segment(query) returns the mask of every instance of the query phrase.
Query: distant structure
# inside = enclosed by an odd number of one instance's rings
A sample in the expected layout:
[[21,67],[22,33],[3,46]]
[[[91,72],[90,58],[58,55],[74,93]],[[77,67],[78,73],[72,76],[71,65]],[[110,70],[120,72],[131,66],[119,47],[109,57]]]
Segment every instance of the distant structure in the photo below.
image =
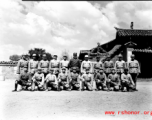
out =
[[[135,54],[135,58],[139,61],[141,68],[141,74],[138,76],[141,78],[152,78],[152,76],[151,71],[146,68],[152,68],[152,48],[152,30],[148,29],[147,30],[143,29],[134,29],[133,26],[133,22],[131,22],[130,29],[124,29],[115,27],[116,31],[116,37],[115,39],[108,42],[104,44],[100,45],[109,55],[114,62],[117,60],[117,55],[121,53],[123,56],[123,60],[128,61],[129,61],[130,54]],[[79,58],[82,59],[84,54],[88,54],[87,52],[90,52],[92,49],[85,53],[85,51],[84,50],[82,55],[81,51],[80,52]],[[107,57],[103,58],[106,59],[106,58]]]

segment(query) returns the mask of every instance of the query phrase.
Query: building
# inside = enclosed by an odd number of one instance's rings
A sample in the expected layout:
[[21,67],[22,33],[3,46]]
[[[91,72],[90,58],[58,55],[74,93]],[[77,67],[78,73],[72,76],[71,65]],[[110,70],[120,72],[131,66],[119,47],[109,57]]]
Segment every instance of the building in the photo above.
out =
[[[120,52],[123,56],[123,60],[128,61],[130,60],[130,56],[132,53],[135,54],[136,59],[138,60],[141,67],[141,74],[138,76],[141,78],[152,78],[151,70],[148,70],[152,68],[152,49],[152,30],[134,29],[133,30],[133,26],[131,26],[131,29],[127,29],[117,28],[115,26],[116,32],[116,37],[115,39],[110,41],[106,43],[101,45],[101,46],[104,50],[108,51],[108,53],[111,57],[112,60],[116,61],[118,54],[120,54]],[[80,60],[82,57],[81,51],[80,50]],[[86,54],[88,53],[84,53],[82,54]],[[90,49],[89,51],[91,51]]]

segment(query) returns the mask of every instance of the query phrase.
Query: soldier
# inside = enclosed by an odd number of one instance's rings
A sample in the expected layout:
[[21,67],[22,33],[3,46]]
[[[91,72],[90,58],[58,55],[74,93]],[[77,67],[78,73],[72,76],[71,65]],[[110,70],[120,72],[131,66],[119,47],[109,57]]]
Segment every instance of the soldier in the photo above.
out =
[[38,88],[38,90],[41,90],[39,91],[44,90],[44,72],[43,74],[42,69],[39,68],[32,78],[33,83],[32,84],[32,91],[36,90],[35,89],[35,86],[39,87]]
[[107,77],[106,79],[106,74],[104,72],[103,68],[100,68],[99,74],[98,72],[95,78],[95,79],[97,90],[107,90],[106,83]]
[[57,57],[59,56],[55,55],[53,56],[53,60],[51,60],[49,64],[49,69],[53,69],[55,71],[53,72],[56,76],[57,77],[59,73],[58,73],[60,65],[59,60],[57,60]]
[[22,55],[22,59],[19,60],[17,66],[17,74],[25,73],[24,72],[24,70],[27,70],[28,72],[28,62],[25,56],[26,55]]
[[46,54],[43,54],[42,60],[39,62],[38,68],[42,69],[42,71],[44,75],[45,78],[48,73],[49,65],[49,61],[47,59]]
[[86,90],[92,91],[93,89],[93,76],[88,72],[91,70],[87,69],[86,68],[86,73],[84,73],[81,77],[81,91],[85,89],[88,89]]
[[65,54],[63,57],[63,60],[60,61],[60,68],[61,70],[64,66],[66,68],[66,72],[68,72],[68,67],[69,61],[67,60],[67,56]]
[[120,87],[120,78],[118,74],[116,72],[114,68],[110,69],[112,70],[111,73],[112,74],[109,74],[107,81],[108,92],[109,91],[113,91],[111,90],[118,91]]
[[114,62],[110,60],[110,56],[108,54],[106,61],[104,63],[104,70],[107,77],[108,79],[108,75],[111,73],[111,69],[114,68]]
[[32,57],[34,59],[29,60],[29,65],[28,69],[29,67],[28,71],[30,74],[31,78],[32,78],[38,68],[38,63],[40,62],[36,60],[36,54],[33,54]]
[[62,70],[61,74],[60,72],[58,78],[59,86],[59,90],[70,90],[69,85],[68,74],[66,72],[66,68],[63,67]]
[[133,90],[136,88],[134,87],[135,85],[130,74],[129,75],[128,70],[126,67],[124,70],[124,74],[123,72],[121,76],[121,83],[123,93],[125,90],[124,88],[126,87],[127,89],[127,91]]
[[15,90],[14,88],[13,92],[17,91],[18,84],[21,85],[22,89],[24,87],[26,87],[27,90],[30,86],[31,87],[32,84],[30,80],[30,76],[27,70],[28,69],[24,69],[24,72],[21,72],[20,76],[19,74],[19,79],[15,81]]
[[99,73],[100,68],[103,68],[103,64],[100,60],[100,56],[97,56],[96,59],[96,61],[93,65],[94,77],[95,79],[96,74]]
[[71,90],[75,89],[73,90],[79,90],[80,86],[80,78],[78,77],[80,77],[76,70],[76,68],[73,68],[72,72],[70,73],[69,78]]
[[88,59],[88,55],[85,55],[85,59],[81,64],[81,73],[86,73],[86,69],[89,69],[90,74],[92,70],[92,66],[91,63]]
[[76,68],[78,73],[79,72],[80,72],[81,63],[79,59],[77,57],[77,53],[73,53],[73,59],[70,60],[68,66],[68,70],[69,68],[71,72],[73,68]]
[[131,60],[132,61],[128,62],[128,66],[129,72],[132,78],[134,83],[135,83],[135,90],[137,90],[136,87],[137,76],[139,75],[140,71],[140,66],[138,61],[136,59],[135,61],[135,56],[133,53],[131,56]]
[[115,68],[117,72],[117,73],[121,79],[121,74],[123,73],[125,68],[126,68],[126,64],[124,60],[122,60],[122,55],[120,53],[118,56],[118,59],[115,63]]
[[[46,76],[45,81],[46,87],[45,85],[46,89],[45,87],[46,91],[53,89],[51,90],[58,90],[58,82],[56,77],[57,76],[53,74],[54,70],[52,69],[50,69],[50,73]],[[47,88],[50,87],[50,89]]]

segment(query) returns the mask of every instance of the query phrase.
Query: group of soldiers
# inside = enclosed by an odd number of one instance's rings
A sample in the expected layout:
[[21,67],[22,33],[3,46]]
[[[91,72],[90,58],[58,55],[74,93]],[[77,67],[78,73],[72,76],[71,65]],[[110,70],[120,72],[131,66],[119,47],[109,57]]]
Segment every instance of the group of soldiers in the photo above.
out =
[[89,60],[89,56],[85,54],[84,61],[81,62],[78,58],[77,53],[73,53],[73,59],[69,60],[67,60],[67,56],[65,54],[60,62],[58,59],[58,55],[54,55],[52,60],[48,61],[46,55],[47,54],[43,54],[43,57],[41,61],[37,61],[36,58],[36,54],[32,54],[32,59],[28,60],[27,60],[25,56],[23,55],[22,59],[18,62],[17,69],[17,74],[19,74],[18,78],[15,82],[15,89],[12,91],[17,91],[18,85],[22,85],[20,90],[28,90],[33,91],[37,90],[44,91],[57,90],[55,91],[67,90],[69,91],[74,90],[78,90],[82,91],[87,90],[91,91],[94,90],[99,91],[97,90],[112,91],[137,91],[136,86],[136,82],[138,74],[139,76],[140,71],[140,67],[138,62],[135,58],[134,54],[131,55],[131,61],[127,62],[125,62],[122,58],[122,54],[118,55],[118,59],[115,63],[111,60],[109,55],[106,60],[104,62],[100,60],[100,56],[97,56],[96,61],[92,62]]

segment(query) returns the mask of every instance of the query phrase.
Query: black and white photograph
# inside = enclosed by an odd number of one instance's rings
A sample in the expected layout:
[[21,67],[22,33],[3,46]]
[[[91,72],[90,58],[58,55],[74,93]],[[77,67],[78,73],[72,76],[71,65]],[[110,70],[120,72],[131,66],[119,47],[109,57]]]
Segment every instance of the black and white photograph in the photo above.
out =
[[0,120],[152,120],[152,34],[152,1],[40,1],[2,0],[0,2]]

